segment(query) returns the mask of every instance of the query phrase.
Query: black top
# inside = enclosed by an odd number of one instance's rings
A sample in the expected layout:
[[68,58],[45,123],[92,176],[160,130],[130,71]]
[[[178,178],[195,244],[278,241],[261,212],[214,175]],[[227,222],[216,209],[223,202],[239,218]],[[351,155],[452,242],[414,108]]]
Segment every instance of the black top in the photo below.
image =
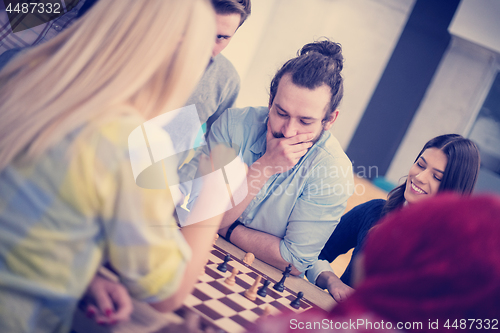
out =
[[324,259],[330,262],[334,260],[340,255],[345,253],[354,248],[352,257],[341,279],[343,283],[350,285],[351,273],[353,259],[359,252],[363,248],[368,231],[381,219],[381,213],[386,201],[382,199],[374,199],[355,207],[343,215],[339,223],[325,245],[318,259]]

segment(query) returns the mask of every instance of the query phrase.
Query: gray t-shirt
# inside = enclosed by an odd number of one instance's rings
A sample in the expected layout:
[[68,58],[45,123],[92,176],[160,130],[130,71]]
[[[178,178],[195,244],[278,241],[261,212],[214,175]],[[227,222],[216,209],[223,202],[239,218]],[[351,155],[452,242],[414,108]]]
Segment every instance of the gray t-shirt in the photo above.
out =
[[240,80],[239,76],[231,62],[221,54],[215,57],[207,68],[195,90],[187,101],[186,105],[195,104],[202,124],[207,122],[207,134],[211,125],[220,115],[225,110],[232,107],[238,95],[240,88]]
[[[221,54],[215,56],[207,68],[195,90],[187,101],[186,105],[195,104],[201,124],[206,123],[206,133],[208,134],[211,126],[225,110],[232,107],[238,95],[240,88],[240,80],[239,76],[231,62]],[[198,158],[195,157],[181,167],[179,171],[179,179],[181,183],[194,179],[198,166]],[[190,152],[188,151],[178,155],[178,162],[180,167]],[[181,189],[184,194],[188,193],[191,189],[184,189],[181,185]]]

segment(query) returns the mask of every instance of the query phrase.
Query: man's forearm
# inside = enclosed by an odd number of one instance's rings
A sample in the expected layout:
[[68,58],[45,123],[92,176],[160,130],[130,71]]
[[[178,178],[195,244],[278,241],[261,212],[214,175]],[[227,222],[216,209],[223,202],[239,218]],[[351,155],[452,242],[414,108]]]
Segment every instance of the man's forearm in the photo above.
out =
[[[283,271],[290,264],[282,258],[280,251],[280,244],[281,240],[279,237],[242,226],[237,226],[231,234],[231,242],[246,252],[254,253],[255,257]],[[292,264],[292,268],[291,275],[300,275],[301,273]]]

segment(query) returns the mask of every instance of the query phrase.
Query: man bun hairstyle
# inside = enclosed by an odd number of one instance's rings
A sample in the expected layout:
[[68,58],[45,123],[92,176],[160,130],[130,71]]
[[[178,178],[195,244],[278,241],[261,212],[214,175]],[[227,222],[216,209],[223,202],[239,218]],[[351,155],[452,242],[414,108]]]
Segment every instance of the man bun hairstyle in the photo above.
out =
[[297,53],[297,57],[287,61],[275,75],[271,83],[269,105],[272,105],[275,96],[277,92],[279,83],[283,75],[290,74],[294,84],[298,86],[307,88],[312,90],[325,84],[329,86],[331,90],[331,98],[323,122],[327,121],[331,115],[338,107],[343,97],[344,90],[341,72],[343,68],[343,58],[341,45],[326,39],[304,45]]
[[251,13],[251,0],[211,0],[212,4],[216,13],[221,15],[230,14],[240,14],[241,16],[240,22],[239,26],[241,26]]

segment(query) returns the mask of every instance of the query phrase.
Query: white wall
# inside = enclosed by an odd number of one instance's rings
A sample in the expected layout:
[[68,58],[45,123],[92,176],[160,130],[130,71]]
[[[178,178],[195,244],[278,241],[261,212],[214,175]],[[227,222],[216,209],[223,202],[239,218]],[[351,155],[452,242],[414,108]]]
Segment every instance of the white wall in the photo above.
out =
[[450,133],[456,133],[467,137],[496,74],[500,69],[500,0],[462,0],[449,27],[449,31],[452,35],[452,41],[442,60],[418,110],[409,127],[399,147],[386,175],[386,179],[395,183],[407,173],[418,152],[427,141],[435,136]]
[[399,178],[406,175],[416,156],[426,142],[437,135],[452,133],[460,134],[467,137],[470,128],[488,91],[498,67],[495,53],[457,37],[454,37],[427,91],[425,96],[400,145],[386,175],[386,179],[397,184]]
[[345,83],[345,96],[340,108],[341,113],[332,130],[345,150],[348,145],[403,29],[416,0],[252,0],[252,15],[239,30],[224,53],[234,64],[242,79],[242,89],[236,105],[240,107],[251,105],[267,105],[269,85],[273,75],[285,61],[294,56],[303,45],[324,36],[342,44],[345,61],[344,73]]
[[462,0],[452,21],[449,28],[450,33],[456,36],[474,43],[478,45],[492,50],[500,54],[500,1],[496,0]]

